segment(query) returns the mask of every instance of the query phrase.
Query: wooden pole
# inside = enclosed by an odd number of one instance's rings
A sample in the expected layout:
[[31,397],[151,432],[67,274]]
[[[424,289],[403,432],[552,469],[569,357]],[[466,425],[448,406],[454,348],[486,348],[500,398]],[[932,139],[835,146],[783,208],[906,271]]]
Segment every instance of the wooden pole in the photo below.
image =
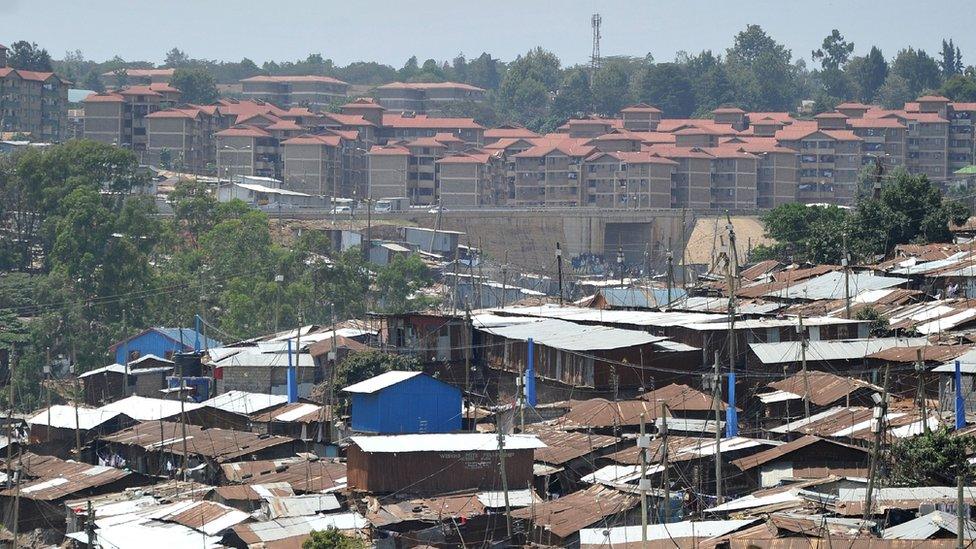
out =
[[511,539],[512,535],[511,513],[508,489],[507,474],[505,464],[504,437],[501,427],[500,413],[496,413],[496,426],[498,441],[499,461],[499,465],[502,484],[504,498],[506,525],[507,541]]
[[647,451],[648,441],[646,438],[646,413],[640,413],[640,437],[638,441],[640,461],[640,478],[639,483],[641,510],[641,533],[642,547],[646,546],[648,521],[647,508]]
[[809,421],[810,415],[810,389],[807,365],[806,354],[807,343],[805,330],[803,323],[802,314],[798,314],[798,329],[800,337],[801,366],[804,386],[804,396],[803,394],[805,418]]
[[664,514],[662,522],[667,524],[670,520],[670,490],[669,467],[668,431],[667,422],[667,415],[668,411],[666,403],[662,403],[662,425],[661,429],[662,441],[662,455],[661,462],[663,467],[662,476],[662,483],[664,491]]
[[714,370],[714,381],[713,394],[715,422],[715,441],[716,445],[715,454],[715,464],[716,505],[723,503],[722,488],[722,471],[721,450],[720,446],[721,440],[721,402],[722,385],[720,372],[719,351],[715,351]]
[[867,522],[871,516],[871,512],[875,479],[877,475],[881,441],[884,431],[884,421],[887,409],[887,395],[889,379],[889,368],[887,364],[885,366],[882,399],[879,405],[875,408],[877,417],[873,427],[875,435],[871,453],[871,459],[866,497],[864,506],[863,521]]
[[467,418],[471,425],[471,431],[475,430],[475,421],[471,414],[470,391],[470,377],[472,345],[472,332],[473,328],[470,315],[470,308],[465,308],[464,343],[464,355],[465,363],[464,386],[465,393],[464,398],[465,407],[464,408]]

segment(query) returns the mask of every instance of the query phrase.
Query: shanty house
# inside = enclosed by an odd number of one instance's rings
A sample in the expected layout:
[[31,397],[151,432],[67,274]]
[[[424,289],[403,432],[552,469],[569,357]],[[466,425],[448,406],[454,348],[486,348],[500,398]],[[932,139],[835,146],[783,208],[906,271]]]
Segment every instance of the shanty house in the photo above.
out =
[[196,349],[205,349],[223,346],[221,342],[207,337],[192,328],[177,328],[153,327],[116,343],[110,347],[110,351],[114,353],[116,364],[125,364],[127,359],[132,361],[149,354],[170,360],[175,353],[190,352]]
[[175,365],[173,361],[161,358],[149,353],[137,359],[130,361],[128,365],[117,363],[85,372],[77,376],[83,381],[86,404],[95,406],[120,399],[131,394],[152,397],[159,396],[159,391],[166,387],[166,377],[173,373]]
[[177,400],[171,400],[134,395],[105,405],[98,409],[107,412],[118,412],[138,421],[180,421],[181,416],[186,423],[206,428],[216,427],[224,429],[249,430],[250,422],[248,416],[193,402],[181,402]]
[[527,486],[533,480],[533,452],[545,446],[537,437],[529,435],[508,435],[500,438],[494,434],[470,433],[450,434],[417,434],[386,436],[353,436],[347,454],[347,475],[349,487],[354,490],[375,493],[402,492],[424,494],[445,493],[469,489],[502,490],[499,462],[499,443],[505,448],[505,469],[509,486]]
[[966,413],[971,414],[976,413],[976,350],[961,355],[955,360],[933,368],[932,373],[939,375],[939,406],[941,411],[956,411],[956,402],[955,364],[957,360],[960,364],[961,384],[961,394]]
[[842,476],[865,477],[868,472],[869,455],[866,449],[808,435],[756,454],[733,461],[732,464],[741,471],[754,482],[753,486],[767,488],[792,479],[816,479],[831,476]]
[[79,441],[83,446],[100,435],[115,432],[135,422],[132,418],[118,411],[110,411],[92,408],[63,405],[55,405],[38,412],[26,420],[30,430],[29,442],[33,450],[56,456],[68,456]]
[[460,389],[421,372],[390,371],[347,387],[341,391],[352,395],[352,429],[356,431],[383,434],[430,433],[446,433],[460,430],[462,401]]

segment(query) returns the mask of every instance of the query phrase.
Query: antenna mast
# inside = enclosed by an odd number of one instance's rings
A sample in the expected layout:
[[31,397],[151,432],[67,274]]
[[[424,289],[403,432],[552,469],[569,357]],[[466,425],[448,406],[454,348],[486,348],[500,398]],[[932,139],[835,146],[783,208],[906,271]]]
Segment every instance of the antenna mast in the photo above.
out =
[[591,81],[593,76],[600,67],[601,63],[600,46],[600,42],[601,34],[600,29],[602,21],[601,15],[597,13],[592,15],[591,19],[592,33],[592,38],[593,42],[592,46],[591,63]]

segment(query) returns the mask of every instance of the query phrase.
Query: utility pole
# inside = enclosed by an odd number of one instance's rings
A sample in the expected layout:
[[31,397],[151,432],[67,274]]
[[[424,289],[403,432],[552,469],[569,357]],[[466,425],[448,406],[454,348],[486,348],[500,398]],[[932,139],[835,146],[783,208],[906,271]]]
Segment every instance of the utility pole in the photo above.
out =
[[884,170],[883,164],[879,155],[874,155],[875,163],[875,179],[873,189],[873,197],[878,200],[881,197],[883,172]]
[[924,364],[921,347],[916,352],[915,370],[917,379],[917,393],[920,416],[922,420],[925,434],[930,432],[927,415],[927,407],[925,395],[925,388],[923,376],[924,368]]
[[504,498],[506,525],[507,540],[510,540],[512,536],[511,513],[508,489],[507,474],[505,464],[504,435],[501,428],[500,413],[496,413],[496,428],[498,435],[499,464]]
[[473,329],[470,314],[470,308],[466,307],[465,312],[464,346],[465,371],[464,380],[465,393],[464,397],[465,407],[465,411],[469,421],[471,421],[472,429],[474,426],[474,422],[470,412],[470,376],[472,345],[472,340],[471,335]]
[[875,435],[872,448],[867,491],[864,505],[863,522],[870,520],[873,500],[873,494],[879,463],[881,442],[884,432],[884,422],[887,410],[889,375],[889,367],[886,363],[884,373],[883,390],[881,401],[874,409],[874,419],[872,422],[872,429]]
[[[371,214],[372,210],[371,203],[371,199],[367,197],[366,201],[367,207],[367,219],[366,242],[364,246],[365,252],[365,261],[369,261],[369,253],[371,246]],[[436,231],[434,236],[433,234],[431,240],[431,245],[433,245],[434,237],[436,235]]]
[[335,385],[337,362],[337,344],[336,331],[337,329],[334,303],[330,303],[330,315],[332,327],[331,337],[332,347],[331,352],[327,355],[331,365],[330,369],[329,382],[328,405],[329,423],[326,432],[327,441],[331,444],[332,427],[335,416]]
[[662,455],[661,462],[663,467],[662,476],[662,481],[664,492],[664,517],[662,522],[667,523],[670,521],[670,490],[669,467],[668,431],[667,422],[667,415],[668,411],[666,403],[662,403],[662,420],[661,431],[662,441],[661,445],[662,451]]
[[428,252],[432,253],[435,239],[438,231],[439,231],[441,223],[441,218],[442,208],[439,199],[436,208],[436,212],[435,225],[432,234],[429,249],[428,247]]
[[183,464],[183,481],[187,483],[188,477],[188,461],[187,438],[186,427],[185,404],[185,393],[186,389],[184,369],[181,361],[180,374],[180,390],[179,394],[180,400],[180,419],[182,439]]
[[125,337],[123,350],[124,354],[124,362],[123,397],[129,397],[129,360],[127,328],[127,312],[123,305],[122,316],[122,335],[124,339]]
[[[13,350],[11,360],[11,367],[9,377],[9,383],[8,408],[6,433],[7,441],[6,470],[7,480],[7,488],[11,487],[12,477],[12,456],[13,439],[12,436],[12,418],[14,403],[14,384],[16,364],[17,359],[16,350]],[[49,440],[51,435],[50,416],[47,427],[47,435]]]
[[849,255],[847,247],[847,234],[845,230],[842,234],[842,242],[843,250],[842,265],[844,272],[845,305],[845,318],[850,319],[851,315],[850,277],[849,260]]
[[638,443],[640,462],[640,476],[639,485],[641,509],[641,533],[642,547],[646,546],[648,521],[647,510],[647,452],[649,444],[649,440],[646,434],[646,413],[640,413],[640,429]]
[[94,521],[94,512],[92,507],[91,500],[88,500],[86,514],[85,529],[87,536],[89,548],[95,548]]
[[504,264],[502,266],[502,273],[503,277],[502,284],[502,290],[501,303],[503,310],[506,306],[507,283],[508,263],[508,253],[506,249]]
[[964,495],[964,474],[966,462],[965,461],[958,467],[957,480],[957,549],[966,549],[965,538],[965,515],[964,506],[965,502]]
[[18,525],[19,519],[19,504],[21,492],[20,485],[20,479],[22,472],[22,461],[20,457],[18,457],[18,463],[15,470],[15,492],[13,512],[13,519],[12,523],[13,531],[13,548],[16,549],[20,547],[19,542],[19,529]]
[[625,260],[622,248],[622,246],[618,244],[618,249],[616,259],[618,271],[620,279],[620,286],[624,288],[624,260]]
[[667,281],[667,306],[670,306],[673,300],[673,296],[672,294],[674,281],[673,272],[673,254],[671,249],[669,248],[666,253],[667,269],[666,277]]
[[722,490],[722,472],[721,451],[720,447],[721,439],[721,394],[722,390],[720,370],[719,351],[715,351],[714,357],[714,380],[713,393],[715,424],[715,441],[716,445],[715,458],[716,505],[723,503]]
[[562,252],[560,242],[556,242],[556,256],[557,268],[558,282],[559,300],[558,300],[560,307],[564,305],[563,281],[562,270]]
[[737,305],[736,300],[736,285],[738,274],[738,261],[736,247],[736,239],[733,225],[729,213],[726,212],[728,222],[727,227],[729,234],[729,243],[728,266],[727,270],[729,298],[728,305],[728,311],[729,333],[728,342],[729,362],[730,372],[733,372],[735,368],[736,352],[735,318]]
[[801,368],[804,386],[804,396],[803,394],[805,418],[809,421],[810,415],[810,389],[806,356],[807,342],[805,329],[803,325],[803,321],[802,314],[799,314],[797,330],[799,334],[800,338]]

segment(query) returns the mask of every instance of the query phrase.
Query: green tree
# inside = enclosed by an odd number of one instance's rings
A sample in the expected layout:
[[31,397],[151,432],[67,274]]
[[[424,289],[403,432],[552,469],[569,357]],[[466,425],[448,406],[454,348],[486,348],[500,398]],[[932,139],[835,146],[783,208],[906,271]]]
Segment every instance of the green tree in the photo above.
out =
[[812,52],[812,58],[816,61],[820,61],[824,71],[840,70],[849,59],[854,49],[854,43],[846,41],[837,29],[833,29],[830,35],[823,39],[822,47]]
[[959,74],[951,77],[940,88],[939,93],[952,100],[958,102],[976,102],[976,78]]
[[716,56],[710,51],[704,51],[699,54],[689,58],[685,65],[687,77],[691,81],[694,91],[696,108],[695,115],[705,117],[710,116],[711,111],[721,106],[734,103],[734,96],[731,83],[725,65],[720,57]]
[[83,80],[81,82],[81,86],[85,89],[91,90],[97,93],[103,93],[105,90],[105,86],[98,73],[94,70],[87,73]]
[[559,59],[552,53],[537,47],[512,62],[500,86],[498,93],[501,108],[511,119],[524,123],[536,122],[548,114],[550,96],[557,92],[561,79]]
[[616,115],[621,109],[630,103],[629,90],[629,76],[622,62],[615,61],[607,61],[594,73],[591,88],[593,100],[593,105],[597,113],[608,116]]
[[490,54],[483,52],[480,56],[468,62],[467,67],[468,78],[467,82],[473,85],[487,89],[493,90],[498,88],[501,82],[501,73],[498,61],[492,58]]
[[637,78],[635,94],[638,101],[655,105],[663,110],[666,116],[677,118],[689,117],[695,110],[695,94],[692,84],[681,65],[674,63],[663,63],[647,66]]
[[964,66],[961,59],[961,52],[959,48],[955,46],[951,38],[947,41],[943,38],[941,48],[939,66],[942,72],[943,79],[948,79],[954,76],[962,74]]
[[114,80],[116,89],[121,89],[127,87],[129,83],[128,72],[126,68],[118,68],[113,71]]
[[49,72],[53,71],[51,58],[46,49],[41,48],[35,43],[21,40],[10,44],[7,60],[8,66],[17,69],[32,71]]
[[567,71],[557,94],[553,102],[552,111],[558,117],[567,119],[576,116],[581,116],[591,112],[592,100],[588,76],[583,68],[574,68]]
[[881,51],[876,47],[872,47],[866,56],[853,58],[845,65],[844,69],[851,81],[855,90],[856,97],[860,102],[869,103],[875,100],[888,75],[889,67]]
[[916,92],[912,90],[907,80],[901,76],[892,72],[887,77],[877,93],[877,98],[885,108],[892,109],[899,109],[904,108],[905,103],[912,100],[917,96]]
[[795,260],[837,264],[842,256],[842,236],[849,221],[848,212],[835,206],[821,207],[792,203],[779,206],[764,214],[761,219],[767,236],[777,241],[777,247],[762,250],[760,254],[778,256],[783,259],[791,258]]
[[188,55],[183,51],[175,47],[168,51],[165,57],[164,66],[168,68],[180,68],[190,65],[191,61]]
[[797,67],[791,64],[791,51],[775,41],[758,25],[748,25],[745,30],[737,34],[732,47],[727,50],[726,58],[728,69],[735,93],[736,102],[744,108],[760,110],[793,110],[798,102],[798,90]]
[[420,69],[418,60],[416,56],[411,56],[406,62],[404,66],[398,71],[398,79],[402,81],[409,81],[420,73]]
[[909,47],[900,51],[891,66],[891,73],[904,79],[913,97],[918,95],[925,90],[936,89],[941,85],[941,73],[938,63],[923,50]]
[[386,353],[375,350],[369,350],[350,355],[338,364],[336,370],[336,387],[341,388],[390,371],[420,371],[422,367],[416,356]]
[[890,477],[893,485],[915,487],[924,486],[955,485],[957,476],[963,475],[966,482],[973,477],[973,468],[968,461],[969,454],[976,450],[976,438],[969,436],[957,436],[948,428],[941,428],[929,433],[914,437],[899,439],[892,445],[890,456]]
[[181,102],[197,104],[209,104],[215,102],[219,97],[214,78],[207,70],[198,68],[176,68],[169,84],[181,90]]
[[376,277],[375,283],[379,300],[385,312],[396,313],[401,313],[420,308],[426,308],[430,305],[428,301],[415,295],[422,287],[428,286],[431,281],[430,275],[426,266],[417,254],[406,257],[398,257],[388,265],[380,269]]
[[309,537],[302,542],[302,549],[364,549],[366,546],[361,540],[344,535],[334,528],[330,528],[322,531],[311,530]]

